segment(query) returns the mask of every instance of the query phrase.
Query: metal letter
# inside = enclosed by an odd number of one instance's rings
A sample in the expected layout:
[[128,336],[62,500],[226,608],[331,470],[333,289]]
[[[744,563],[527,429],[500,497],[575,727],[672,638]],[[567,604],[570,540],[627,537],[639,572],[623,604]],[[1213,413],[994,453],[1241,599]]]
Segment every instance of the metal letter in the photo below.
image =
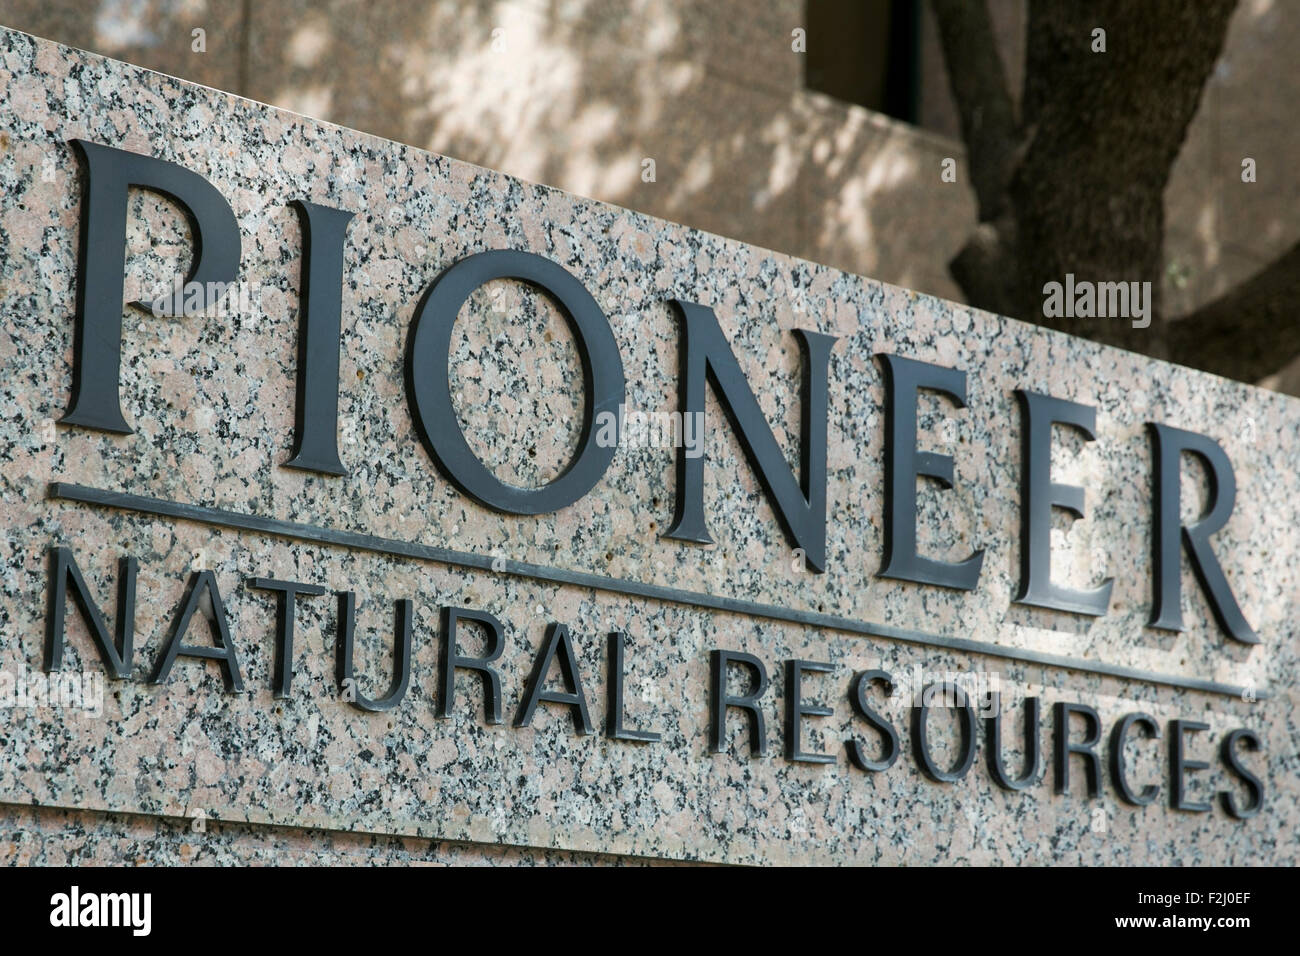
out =
[[319,586],[267,578],[254,577],[247,580],[248,586],[257,589],[274,591],[277,596],[277,635],[275,661],[273,677],[273,696],[277,698],[287,698],[291,696],[291,685],[293,673],[293,650],[295,627],[294,607],[297,596],[320,596],[326,594],[326,589]]
[[[227,691],[233,693],[243,692],[243,686],[236,651],[231,638],[225,609],[214,574],[210,570],[194,571],[188,584],[181,611],[175,620],[163,654],[149,683],[166,683],[177,656],[183,656],[218,661]],[[185,645],[182,641],[188,630],[192,618],[205,594],[209,597],[212,614],[211,625],[220,641],[220,647]]]
[[1136,725],[1142,729],[1146,738],[1156,740],[1160,739],[1160,729],[1154,718],[1144,713],[1136,712],[1125,715],[1113,726],[1110,743],[1111,776],[1121,799],[1132,806],[1143,806],[1151,804],[1157,797],[1159,789],[1158,785],[1150,784],[1144,786],[1140,792],[1135,792],[1127,782],[1127,770],[1124,752],[1125,740],[1129,728]]
[[[1094,748],[1101,742],[1101,720],[1096,710],[1086,704],[1058,702],[1054,706],[1054,725],[1055,745],[1054,750],[1055,778],[1054,793],[1066,795],[1069,791],[1069,757],[1074,753],[1085,758],[1086,791],[1088,797],[1097,797],[1100,791],[1101,761]],[[1075,743],[1069,742],[1071,714],[1083,715],[1088,730],[1084,740]]]
[[[548,626],[543,647],[536,660],[525,690],[524,699],[516,716],[514,727],[530,726],[538,702],[557,703],[570,707],[575,734],[590,735],[595,732],[590,719],[579,671],[567,626],[552,621]],[[552,662],[558,652],[561,674],[567,688],[565,692],[542,689]]]
[[409,685],[411,662],[413,603],[408,598],[396,601],[394,637],[394,674],[388,694],[380,700],[373,700],[361,694],[356,688],[354,665],[355,616],[356,599],[354,592],[336,592],[339,599],[339,639],[336,658],[336,676],[340,690],[345,691],[350,688],[354,691],[348,697],[350,703],[357,709],[368,712],[379,712],[393,709],[402,701]]
[[345,233],[353,213],[297,199],[290,204],[297,210],[302,230],[302,255],[295,436],[293,454],[285,466],[335,475],[348,474],[340,460],[337,442],[342,280]]
[[[72,396],[61,423],[126,434],[133,433],[121,410],[119,388],[128,190],[133,186],[153,191],[175,202],[188,219],[194,249],[193,262],[184,284],[200,284],[202,309],[210,308],[236,279],[240,263],[240,237],[234,213],[219,192],[201,176],[174,163],[73,138],[72,143],[84,166],[85,180],[82,196]],[[184,313],[185,288],[176,289],[168,311],[176,315]],[[151,303],[133,302],[133,306],[154,315]]]
[[[976,747],[976,716],[963,689],[953,681],[927,685],[921,693],[921,704],[912,707],[912,730],[914,755],[923,774],[934,782],[949,783],[958,781],[966,774],[974,762]],[[959,759],[952,769],[945,771],[938,767],[931,756],[928,735],[928,702],[936,691],[942,694],[945,700],[951,695],[960,713],[960,729],[961,749]]]
[[105,620],[68,548],[53,547],[49,549],[50,574],[47,619],[45,671],[49,673],[61,670],[64,643],[67,585],[71,582],[74,597],[107,670],[114,679],[129,679],[133,654],[134,614],[138,561],[129,555],[120,559],[119,566],[115,645],[110,637]]
[[[679,401],[683,422],[690,415],[704,416],[706,379],[711,382],[716,396],[791,545],[804,550],[808,566],[815,572],[825,571],[826,470],[828,361],[835,337],[807,330],[794,330],[802,355],[800,480],[796,483],[792,472],[711,308],[682,300],[672,300],[681,315]],[[705,544],[712,543],[705,518],[703,499],[704,455],[691,457],[683,446],[677,452],[677,488],[675,518],[663,537]]]
[[[444,718],[452,715],[455,698],[455,673],[458,668],[480,672],[484,688],[484,717],[488,724],[502,724],[502,695],[499,675],[490,665],[502,655],[505,645],[503,625],[496,617],[486,612],[446,606],[441,609],[441,628],[442,636],[440,656],[441,688],[436,715]],[[483,657],[468,657],[459,655],[457,643],[458,624],[462,620],[469,620],[481,625],[488,638],[486,652]]]
[[833,708],[806,704],[803,700],[802,677],[805,672],[833,673],[834,665],[827,663],[793,659],[785,662],[786,687],[785,692],[785,757],[791,761],[824,764],[835,763],[835,757],[829,754],[804,752],[801,748],[802,720],[803,716],[833,716]]
[[850,700],[855,711],[861,716],[880,734],[885,750],[878,759],[869,759],[861,742],[855,739],[846,740],[846,747],[851,762],[862,771],[881,772],[889,769],[896,761],[900,751],[899,736],[893,725],[867,704],[866,693],[871,684],[878,683],[884,686],[886,693],[892,695],[894,686],[892,675],[882,670],[868,670],[856,674],[853,680],[850,693]]
[[1172,809],[1194,812],[1208,812],[1212,807],[1208,801],[1194,802],[1187,798],[1185,772],[1209,769],[1208,761],[1186,760],[1184,733],[1209,730],[1209,723],[1177,719],[1169,722],[1169,751],[1171,786],[1171,805]]
[[[580,499],[600,481],[615,454],[617,442],[606,444],[595,441],[595,420],[603,411],[617,417],[625,396],[625,380],[620,353],[604,313],[578,280],[555,262],[531,253],[499,250],[471,255],[448,268],[429,286],[417,308],[406,355],[406,381],[413,419],[422,442],[443,475],[460,490],[482,505],[504,513],[533,515],[557,511]],[[459,428],[451,396],[448,363],[452,332],[458,312],[474,290],[489,280],[509,277],[529,282],[549,294],[559,305],[574,336],[585,378],[583,422],[576,455],[557,479],[540,488],[521,488],[502,483],[476,457]]]
[[624,709],[624,662],[625,636],[620,632],[611,632],[608,637],[606,736],[611,739],[629,741],[656,742],[661,739],[660,733],[626,728],[623,725]]
[[1020,777],[1012,778],[1004,765],[1001,750],[1001,724],[1002,708],[1001,695],[995,691],[992,695],[993,714],[985,718],[987,761],[990,774],[996,785],[1007,791],[1022,791],[1037,782],[1041,768],[1040,730],[1041,722],[1041,703],[1038,697],[1026,697],[1024,705],[1024,727],[1025,759],[1024,770]]
[[[757,702],[768,688],[768,676],[762,661],[747,653],[731,651],[713,650],[710,655],[711,721],[710,746],[713,753],[724,752],[726,737],[726,710],[732,706],[749,711],[751,726],[750,745],[751,756],[766,756],[767,744],[764,718]],[[746,666],[754,676],[754,688],[745,696],[732,696],[726,692],[729,665],[733,663]]]
[[954,563],[923,557],[917,553],[916,522],[916,481],[922,476],[934,479],[945,489],[953,487],[953,459],[948,455],[917,450],[917,392],[924,388],[945,394],[960,408],[966,407],[966,372],[880,352],[876,357],[880,360],[884,374],[886,401],[885,432],[885,466],[884,563],[877,576],[972,591],[977,585],[984,555],[983,548],[961,562]]
[[1229,791],[1220,792],[1220,802],[1226,812],[1235,819],[1247,819],[1258,814],[1264,804],[1264,783],[1243,766],[1236,750],[1237,741],[1242,741],[1246,750],[1259,751],[1262,747],[1260,739],[1253,731],[1245,728],[1231,730],[1224,738],[1221,745],[1221,757],[1225,765],[1245,782],[1254,795],[1254,799],[1249,806],[1243,807],[1238,804],[1234,795]]
[[[1259,644],[1259,639],[1245,619],[1208,540],[1228,522],[1235,502],[1236,486],[1233,468],[1221,446],[1210,437],[1164,425],[1149,422],[1154,462],[1153,497],[1153,608],[1150,626],[1175,631],[1184,630],[1181,610],[1180,537],[1188,552],[1195,573],[1222,631],[1235,640],[1245,644]],[[1196,454],[1205,466],[1209,487],[1207,512],[1193,525],[1182,526],[1180,512],[1181,453],[1185,452]]]
[[1024,390],[1016,390],[1016,395],[1023,410],[1021,508],[1021,581],[1015,601],[1023,604],[1096,616],[1104,615],[1109,605],[1113,579],[1109,578],[1093,589],[1081,590],[1054,584],[1051,578],[1051,545],[1052,507],[1059,507],[1077,519],[1084,518],[1084,489],[1078,486],[1059,484],[1051,481],[1051,458],[1053,426],[1059,424],[1071,426],[1089,441],[1095,440],[1096,412],[1093,407]]

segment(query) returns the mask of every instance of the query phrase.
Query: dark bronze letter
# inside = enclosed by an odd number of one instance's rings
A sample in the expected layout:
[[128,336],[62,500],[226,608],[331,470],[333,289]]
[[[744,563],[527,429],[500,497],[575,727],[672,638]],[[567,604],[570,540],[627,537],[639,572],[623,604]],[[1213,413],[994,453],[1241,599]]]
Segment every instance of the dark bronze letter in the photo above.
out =
[[[594,733],[581,681],[579,669],[567,626],[552,622],[548,627],[543,647],[537,658],[527,684],[523,700],[514,723],[515,728],[529,726],[539,702],[558,703],[570,708],[575,733],[589,735]],[[568,689],[564,692],[543,690],[548,670],[558,653],[562,677]]]
[[[1084,704],[1059,702],[1054,705],[1055,763],[1055,794],[1065,794],[1069,793],[1069,757],[1073,754],[1085,757],[1086,791],[1088,797],[1096,797],[1100,794],[1101,761],[1095,750],[1101,739],[1101,720],[1096,710]],[[1070,718],[1073,713],[1084,717],[1087,728],[1085,739],[1075,743],[1070,742]]]
[[833,664],[793,659],[786,661],[785,668],[786,683],[785,694],[785,757],[791,762],[834,763],[835,759],[831,754],[805,752],[801,749],[802,721],[803,716],[831,716],[834,712],[832,708],[806,704],[803,699],[802,677],[805,672],[833,673]]
[[960,408],[966,407],[966,377],[963,371],[883,353],[877,355],[884,373],[886,400],[885,427],[885,464],[884,563],[877,576],[972,591],[977,585],[983,558],[982,548],[961,562],[953,563],[923,557],[917,553],[916,520],[916,481],[922,476],[934,479],[945,489],[953,485],[953,460],[949,455],[917,451],[917,392],[924,388],[945,394]]
[[1147,738],[1158,740],[1160,736],[1160,729],[1154,718],[1144,713],[1130,713],[1121,718],[1113,727],[1110,744],[1111,772],[1114,784],[1122,800],[1131,805],[1144,806],[1153,802],[1158,794],[1159,786],[1152,784],[1145,785],[1140,792],[1135,792],[1127,783],[1126,766],[1124,751],[1125,739],[1129,728],[1135,725],[1143,729]]
[[[762,661],[748,653],[720,650],[713,650],[710,655],[711,681],[711,719],[710,746],[714,753],[723,752],[726,741],[726,710],[733,706],[748,711],[751,725],[750,744],[751,756],[766,756],[767,744],[764,718],[758,703],[768,686],[768,676]],[[733,696],[727,693],[728,666],[733,663],[747,667],[754,676],[754,687],[747,695]]]
[[[1221,446],[1208,436],[1149,422],[1154,461],[1153,499],[1153,608],[1150,626],[1175,631],[1184,630],[1181,610],[1180,537],[1189,554],[1194,571],[1222,631],[1244,645],[1259,643],[1259,639],[1244,617],[1210,545],[1210,537],[1228,522],[1235,502],[1236,486],[1233,468]],[[1184,451],[1198,455],[1205,467],[1210,486],[1207,512],[1194,525],[1182,526],[1180,512],[1181,455]]]
[[1221,803],[1225,811],[1235,819],[1247,819],[1258,814],[1264,803],[1264,786],[1261,780],[1244,767],[1236,750],[1236,741],[1242,741],[1245,750],[1256,751],[1261,749],[1260,739],[1252,730],[1238,727],[1224,737],[1221,747],[1221,758],[1228,769],[1242,780],[1253,794],[1253,798],[1249,806],[1241,807],[1231,791],[1223,791],[1219,794]]
[[117,644],[111,640],[105,620],[73,558],[71,549],[54,547],[49,550],[50,572],[47,619],[45,672],[53,672],[61,670],[63,651],[68,583],[72,584],[73,594],[107,671],[115,679],[129,679],[133,654],[134,612],[138,563],[135,558],[128,556],[119,561],[118,595],[116,621]]
[[277,636],[273,688],[273,696],[277,698],[287,698],[291,696],[291,685],[293,673],[293,650],[295,627],[294,609],[296,596],[319,596],[327,593],[324,587],[274,579],[254,577],[248,580],[248,586],[257,589],[274,591],[277,596]]
[[[183,656],[218,661],[227,691],[233,693],[243,692],[243,686],[236,652],[229,629],[225,609],[213,571],[194,571],[189,581],[181,612],[176,618],[163,655],[160,659],[150,682],[155,684],[166,682],[177,657]],[[209,597],[212,614],[211,625],[219,639],[220,647],[185,645],[182,641],[204,594]]]
[[336,657],[336,677],[344,699],[361,711],[378,712],[394,709],[402,700],[410,684],[413,604],[408,598],[396,601],[394,644],[394,674],[388,694],[383,699],[373,700],[363,695],[358,687],[354,667],[355,615],[356,600],[354,592],[337,592],[339,600],[339,638]]
[[1002,703],[1000,694],[995,692],[992,696],[993,715],[985,717],[987,759],[989,772],[996,785],[1005,790],[1018,791],[1026,789],[1037,781],[1041,767],[1040,733],[1041,719],[1041,705],[1038,697],[1027,697],[1024,703],[1024,732],[1025,754],[1024,770],[1020,777],[1012,779],[1003,762],[1001,751],[1001,727]]
[[[502,655],[505,644],[502,622],[489,613],[454,607],[442,607],[441,612],[442,638],[440,655],[441,691],[437,712],[438,717],[451,717],[455,698],[455,672],[458,668],[477,671],[482,679],[484,690],[484,717],[488,724],[499,724],[503,721],[500,680],[496,670],[489,665]],[[462,620],[471,620],[481,625],[488,638],[486,651],[483,657],[460,657],[457,645],[458,622]]]
[[[682,300],[672,300],[681,317],[679,348],[679,400],[682,417],[704,416],[706,379],[711,382],[716,396],[791,544],[804,550],[807,565],[816,573],[825,570],[826,459],[828,359],[836,337],[805,330],[794,330],[801,347],[803,374],[802,378],[800,479],[798,484],[711,308]],[[705,518],[703,499],[704,455],[689,456],[684,445],[677,452],[677,495],[674,521],[664,537],[706,544],[712,543]]]
[[1051,547],[1052,507],[1059,507],[1077,519],[1084,517],[1084,489],[1078,486],[1060,484],[1050,481],[1053,424],[1070,425],[1089,441],[1094,440],[1096,412],[1092,407],[1019,389],[1016,394],[1023,410],[1021,508],[1021,581],[1015,600],[1023,604],[1096,616],[1104,616],[1109,604],[1114,579],[1107,579],[1095,588],[1080,590],[1057,585],[1051,580]]
[[296,199],[291,205],[297,210],[302,232],[302,250],[295,437],[293,453],[286,466],[335,475],[348,474],[340,460],[337,444],[339,366],[344,237],[354,213]]
[[[605,411],[617,419],[626,392],[621,355],[604,313],[582,284],[561,266],[539,255],[497,249],[472,255],[447,268],[428,288],[416,310],[406,356],[406,384],[415,426],[425,447],[444,476],[461,491],[486,507],[509,514],[530,515],[554,512],[580,499],[598,483],[614,457],[617,441],[604,448],[596,439],[595,418]],[[557,302],[575,339],[585,378],[583,423],[575,456],[559,477],[541,488],[521,488],[503,483],[476,457],[458,426],[450,390],[448,359],[453,327],[459,311],[472,292],[487,281],[509,277],[529,282],[547,293]]]
[[625,636],[620,632],[611,632],[608,637],[606,736],[611,739],[627,741],[650,742],[660,741],[661,737],[660,733],[626,728],[623,726],[624,706],[624,662]]
[[1207,801],[1193,801],[1189,799],[1186,790],[1185,772],[1209,769],[1209,762],[1186,759],[1184,733],[1209,730],[1209,724],[1195,721],[1175,719],[1169,722],[1169,750],[1171,785],[1171,805],[1173,809],[1195,812],[1208,812],[1212,805]]
[[[121,411],[119,388],[128,191],[133,186],[153,191],[175,202],[188,219],[194,250],[192,265],[184,284],[197,283],[202,289],[201,310],[215,305],[237,278],[240,261],[240,237],[234,213],[219,192],[204,177],[171,162],[81,140],[71,140],[84,167],[85,179],[82,197],[72,397],[62,423],[127,434],[132,432]],[[178,287],[163,311],[172,315],[185,314],[186,288]],[[153,316],[152,303],[136,302],[130,304]]]
[[871,684],[878,683],[884,686],[887,694],[892,694],[894,685],[891,675],[882,670],[869,670],[855,674],[850,693],[850,700],[856,713],[864,718],[879,734],[885,749],[877,760],[869,758],[861,742],[855,739],[845,741],[850,761],[858,768],[865,771],[882,772],[890,768],[896,761],[900,751],[900,744],[898,734],[893,725],[867,704],[866,693]]
[[[957,683],[945,682],[926,686],[921,693],[921,703],[912,707],[912,730],[914,755],[923,774],[929,779],[936,782],[949,783],[959,780],[966,774],[974,762],[976,747],[976,716],[963,689]],[[930,752],[928,733],[929,704],[936,694],[942,696],[945,702],[951,697],[959,711],[961,748],[959,759],[952,769],[946,771],[937,766]]]

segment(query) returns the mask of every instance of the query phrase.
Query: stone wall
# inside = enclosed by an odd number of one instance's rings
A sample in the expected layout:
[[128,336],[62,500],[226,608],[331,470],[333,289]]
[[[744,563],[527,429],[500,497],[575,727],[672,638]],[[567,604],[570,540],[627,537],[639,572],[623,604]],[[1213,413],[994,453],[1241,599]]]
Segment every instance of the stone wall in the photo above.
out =
[[[68,548],[112,627],[120,558],[138,558],[136,660],[129,680],[107,682],[98,707],[13,706],[0,751],[0,802],[10,805],[4,859],[135,859],[144,845],[169,858],[191,844],[177,824],[200,815],[218,839],[207,859],[329,858],[331,841],[399,860],[441,853],[530,863],[550,851],[725,862],[1292,863],[1297,859],[1296,657],[1299,409],[1296,400],[1078,340],[49,43],[10,31],[0,32],[0,383],[0,521],[0,669],[31,686],[44,661],[51,547]],[[522,518],[481,508],[440,475],[420,441],[402,376],[412,320],[423,290],[462,256],[507,247],[557,261],[588,289],[614,332],[632,408],[661,413],[677,407],[678,297],[711,307],[786,461],[800,465],[800,328],[838,337],[829,361],[826,574],[811,574],[788,538],[711,391],[704,493],[715,545],[692,545],[664,537],[678,489],[672,448],[621,447],[595,490],[557,513]],[[82,174],[68,141],[79,138],[177,163],[206,177],[233,208],[254,307],[225,316],[165,319],[125,310],[120,396],[131,435],[58,425],[71,391]],[[549,299],[523,284],[497,280],[472,295],[453,331],[454,412],[476,455],[504,482],[536,488],[561,474],[580,437],[582,367],[571,331]],[[1229,584],[1262,642],[1247,646],[1223,636],[1187,561],[1180,576],[1186,631],[1151,630],[1151,421],[1206,433],[1222,445],[1236,470],[1236,510],[1212,540]],[[921,447],[954,456],[953,489],[922,481],[916,522],[922,552],[952,562],[983,549],[983,572],[972,592],[884,579],[884,386],[877,352],[967,371],[967,409],[931,395],[920,404]],[[1058,431],[1053,478],[1087,488],[1087,518],[1053,532],[1054,575],[1076,588],[1113,576],[1110,611],[1096,619],[1018,605],[1021,424],[1014,389],[1042,391],[1097,408],[1095,443]],[[344,478],[285,468],[294,432],[302,238],[295,198],[353,211],[344,254],[339,414]],[[998,683],[1009,710],[1003,733],[1008,766],[1019,768],[1023,698],[1042,700],[1044,777],[1025,792],[992,784],[981,727],[976,766],[957,783],[933,783],[917,768],[908,687],[950,672]],[[411,685],[394,711],[359,712],[335,678],[339,607],[333,595],[298,601],[292,694],[273,696],[275,605],[249,578],[292,579],[358,595],[358,686],[378,698],[393,670],[393,601],[413,601]],[[1138,809],[1118,801],[1109,764],[1091,800],[1076,758],[1069,793],[1052,793],[1053,705],[1078,702],[1097,708],[1106,732],[1127,712],[1145,711],[1163,728],[1161,741],[1129,740],[1131,779],[1160,786],[1160,800]],[[437,718],[443,606],[486,610],[504,623],[503,724],[485,723],[480,681],[461,674],[451,717]],[[124,300],[150,300],[152,284],[184,271],[192,246],[186,220],[168,200],[132,192]],[[751,758],[743,713],[732,711],[720,754],[709,748],[710,651],[751,652],[773,680],[764,700],[767,754]],[[526,726],[514,727],[534,660],[554,622],[570,629],[595,734],[577,734],[567,708],[543,703]],[[244,689],[228,693],[217,663],[181,657],[165,683],[148,682],[200,572],[216,584],[182,636],[191,647],[208,643],[206,622],[228,622]],[[849,699],[854,675],[875,668],[894,675],[895,696],[869,688],[869,701],[898,730],[902,755],[887,772],[862,771],[847,757],[849,741],[875,753],[881,742]],[[617,741],[605,735],[608,632],[627,635],[626,724],[660,732],[657,743]],[[1240,755],[1266,787],[1262,813],[1234,821],[1216,796],[1250,797],[1217,748],[1237,726],[1259,734],[1263,752]],[[831,757],[826,765],[789,760],[787,661],[828,664],[804,676],[804,698],[833,712],[805,718],[799,748]],[[1187,736],[1190,788],[1207,812],[1170,809],[1169,738],[1174,718],[1209,724]],[[103,674],[85,620],[69,604],[64,673]],[[958,750],[951,714],[933,714],[934,756],[945,767]],[[1187,465],[1182,514],[1192,521],[1210,492]],[[320,539],[319,529],[370,536],[345,546]],[[481,634],[464,627],[465,653],[482,650]],[[295,523],[256,531],[260,518]]]

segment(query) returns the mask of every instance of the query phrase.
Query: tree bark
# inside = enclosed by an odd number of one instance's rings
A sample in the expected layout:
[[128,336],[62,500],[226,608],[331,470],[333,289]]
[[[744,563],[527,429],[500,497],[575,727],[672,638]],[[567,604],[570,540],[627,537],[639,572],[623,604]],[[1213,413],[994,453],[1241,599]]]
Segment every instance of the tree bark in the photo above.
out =
[[[1021,120],[1008,132],[1006,88],[995,53],[984,0],[933,0],[981,212],[980,228],[952,264],[953,274],[971,304],[1161,358],[1170,354],[1160,296],[1165,186],[1209,74],[1220,53],[1235,0],[1096,0],[1090,3],[1030,0]],[[1139,330],[1123,318],[1049,318],[1043,314],[1045,284],[1064,281],[1069,273],[1079,282],[1150,282],[1151,325]],[[1105,52],[1093,50],[1095,28],[1105,30]],[[959,74],[977,69],[990,71],[979,81]]]
[[959,113],[963,138],[967,146],[970,175],[979,206],[980,221],[990,221],[1000,217],[1006,205],[1006,190],[1021,137],[986,4],[967,0],[933,0],[952,91]]
[[[1296,316],[1297,301],[1300,296],[1300,246],[1300,242],[1271,265],[1223,296],[1183,318],[1173,321],[1169,326],[1170,357],[1177,362],[1235,379],[1253,382],[1279,371],[1300,353],[1300,324]],[[1281,384],[1295,388],[1291,382]]]

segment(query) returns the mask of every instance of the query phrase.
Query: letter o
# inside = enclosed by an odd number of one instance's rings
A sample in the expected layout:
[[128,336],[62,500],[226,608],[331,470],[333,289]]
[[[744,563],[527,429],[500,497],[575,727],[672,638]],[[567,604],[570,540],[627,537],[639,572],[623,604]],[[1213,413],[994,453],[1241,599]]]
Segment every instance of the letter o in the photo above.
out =
[[[607,410],[617,418],[626,391],[622,360],[607,318],[585,287],[562,266],[537,254],[508,250],[494,250],[471,255],[448,267],[428,288],[416,309],[406,355],[406,385],[414,422],[422,442],[442,474],[462,492],[484,506],[509,514],[530,515],[554,512],[582,498],[599,482],[612,460],[618,443],[605,448],[594,440],[596,415]],[[540,288],[557,302],[575,339],[582,366],[585,385],[583,419],[577,452],[560,476],[541,488],[522,488],[502,482],[485,467],[471,449],[458,425],[451,397],[448,364],[452,331],[458,314],[468,297],[485,282],[501,278],[519,279]]]
[[[968,772],[974,761],[976,749],[976,716],[963,689],[955,682],[943,682],[938,684],[931,684],[921,691],[921,704],[912,708],[912,727],[914,755],[923,774],[933,782],[950,783],[958,781]],[[935,689],[940,691],[945,699],[953,699],[960,714],[961,750],[959,760],[950,770],[944,770],[937,765],[931,755],[928,733],[929,706],[925,703]]]

